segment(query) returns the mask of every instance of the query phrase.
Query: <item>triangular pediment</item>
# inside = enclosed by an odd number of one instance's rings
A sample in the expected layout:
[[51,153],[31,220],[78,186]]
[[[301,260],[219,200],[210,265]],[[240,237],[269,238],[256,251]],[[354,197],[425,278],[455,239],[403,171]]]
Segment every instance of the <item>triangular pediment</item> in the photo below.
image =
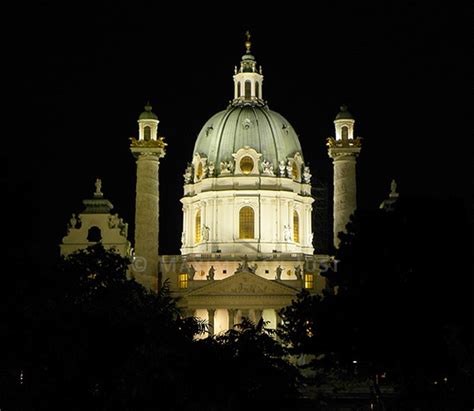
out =
[[271,296],[295,296],[299,290],[289,286],[280,283],[274,280],[268,280],[250,272],[243,271],[235,274],[223,280],[210,281],[210,283],[191,291],[187,295],[188,297],[195,296],[220,296],[224,295],[231,296],[256,296],[260,295]]

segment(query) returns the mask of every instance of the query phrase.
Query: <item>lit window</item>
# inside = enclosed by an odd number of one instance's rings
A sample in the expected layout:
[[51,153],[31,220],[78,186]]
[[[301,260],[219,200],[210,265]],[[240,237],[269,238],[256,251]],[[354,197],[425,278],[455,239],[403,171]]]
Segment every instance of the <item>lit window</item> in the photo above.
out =
[[254,163],[252,158],[248,156],[245,156],[241,159],[240,164],[240,168],[243,174],[247,175],[248,174],[252,171],[254,167]]
[[199,243],[201,240],[201,213],[199,209],[196,214],[195,221],[195,243]]
[[292,166],[292,176],[294,180],[297,180],[299,175],[298,170],[297,162],[293,161]]
[[203,166],[201,162],[199,162],[196,173],[196,178],[197,180],[201,180],[203,173]]
[[304,280],[305,278],[304,284],[304,288],[309,289],[313,289],[314,287],[314,275],[312,274],[305,274]]
[[145,141],[149,141],[151,138],[151,128],[149,126],[145,126],[144,129],[144,139]]
[[297,211],[295,210],[294,209],[293,218],[293,241],[299,243],[299,216]]
[[254,211],[250,206],[246,206],[241,208],[239,214],[239,239],[254,239]]
[[188,287],[188,274],[186,273],[182,273],[184,274],[179,274],[178,279],[178,288],[183,289]]

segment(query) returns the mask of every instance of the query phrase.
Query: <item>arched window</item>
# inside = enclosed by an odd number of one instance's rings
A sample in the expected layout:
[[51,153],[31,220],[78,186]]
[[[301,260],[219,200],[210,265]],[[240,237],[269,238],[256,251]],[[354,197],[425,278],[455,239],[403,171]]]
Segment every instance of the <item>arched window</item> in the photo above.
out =
[[201,213],[199,209],[196,214],[195,221],[195,243],[199,243],[201,240]]
[[101,241],[102,237],[100,228],[96,226],[92,226],[90,229],[89,227],[87,239],[89,242],[97,242]]
[[294,242],[299,243],[299,216],[297,211],[295,210],[294,209],[293,218],[293,238]]
[[348,138],[348,127],[344,126],[341,129],[341,134],[342,140],[347,140]]
[[292,176],[293,180],[298,180],[299,174],[298,166],[296,162],[297,161],[293,161],[292,166]]
[[259,84],[257,81],[255,84],[255,95],[258,99],[259,97]]
[[238,99],[241,95],[241,84],[239,81],[237,84],[237,97]]
[[251,83],[248,79],[246,82],[245,80],[245,88],[244,93],[245,99],[250,99],[251,95]]
[[149,126],[145,126],[144,129],[144,139],[145,141],[149,141],[151,138],[151,128]]
[[255,237],[254,232],[254,228],[255,224],[254,219],[255,219],[254,215],[254,211],[252,207],[247,206],[240,208],[239,215],[239,239],[252,239]]
[[201,180],[203,175],[203,166],[201,162],[199,162],[196,172],[196,180]]

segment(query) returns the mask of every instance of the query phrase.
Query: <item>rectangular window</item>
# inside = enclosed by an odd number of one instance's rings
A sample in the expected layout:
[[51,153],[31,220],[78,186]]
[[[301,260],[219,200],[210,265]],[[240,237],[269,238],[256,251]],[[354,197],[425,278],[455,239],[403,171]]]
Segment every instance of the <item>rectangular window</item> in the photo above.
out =
[[184,274],[179,274],[178,279],[178,288],[183,289],[187,288],[188,286],[188,274],[186,273],[182,273]]
[[313,289],[314,287],[314,275],[312,274],[305,274],[304,279],[304,288],[309,289]]

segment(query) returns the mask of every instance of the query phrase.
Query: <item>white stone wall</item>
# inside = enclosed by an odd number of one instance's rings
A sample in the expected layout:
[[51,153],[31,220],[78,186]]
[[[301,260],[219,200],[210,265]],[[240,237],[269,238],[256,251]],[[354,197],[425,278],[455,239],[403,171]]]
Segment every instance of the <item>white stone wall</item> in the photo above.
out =
[[[313,254],[311,216],[313,198],[309,196],[303,196],[292,191],[282,191],[250,189],[240,190],[217,190],[201,192],[182,198],[184,218],[183,237],[185,241],[181,250],[182,254],[215,252],[219,250],[223,253],[235,253],[246,254],[280,252],[291,252],[309,254]],[[255,222],[254,227],[255,239],[239,239],[239,210],[245,206],[250,206],[254,211]],[[209,227],[208,237],[202,229],[200,243],[195,243],[196,215],[199,209],[201,213],[201,227]],[[299,243],[293,241],[293,211],[298,210],[299,220]],[[285,226],[289,227],[290,239],[285,236]],[[228,178],[234,180],[238,178]]]

